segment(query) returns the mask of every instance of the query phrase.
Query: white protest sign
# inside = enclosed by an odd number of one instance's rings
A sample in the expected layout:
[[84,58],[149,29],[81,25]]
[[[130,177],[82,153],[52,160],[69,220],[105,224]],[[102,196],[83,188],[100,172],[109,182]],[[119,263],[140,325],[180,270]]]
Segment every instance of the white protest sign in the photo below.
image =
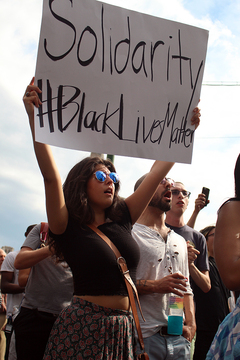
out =
[[35,82],[42,90],[41,98],[43,105],[36,111],[35,120],[36,137],[37,141],[68,148],[94,152],[179,162],[191,163],[194,129],[190,124],[193,108],[198,104],[204,68],[207,45],[208,31],[194,27],[132,11],[93,0],[44,0],[42,22],[38,53]]

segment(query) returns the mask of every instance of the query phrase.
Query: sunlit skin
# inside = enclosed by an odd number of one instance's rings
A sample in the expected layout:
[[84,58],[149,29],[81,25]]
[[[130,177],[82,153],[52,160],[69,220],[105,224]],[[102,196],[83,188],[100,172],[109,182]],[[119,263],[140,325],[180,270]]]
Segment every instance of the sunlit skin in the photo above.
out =
[[0,249],[0,269],[1,267],[3,262],[6,256],[6,254],[4,250]]
[[[169,182],[167,181],[164,185],[162,184],[159,185],[149,205],[151,205],[151,203],[155,203],[164,204],[165,202],[165,205],[160,206],[159,210],[160,210],[164,207],[169,206],[169,208],[171,207],[172,195],[171,191],[170,190],[171,187]],[[168,204],[170,205],[167,205]]]
[[171,206],[171,202],[172,196],[170,189],[171,187],[168,181],[164,184],[160,184],[157,189],[149,205],[144,212],[139,218],[137,222],[145,225],[151,228],[160,233],[162,237],[166,240],[169,229],[165,225],[165,223],[163,215],[165,211],[168,211]]
[[[115,190],[115,186],[112,180],[109,176],[107,176],[105,181],[103,182],[98,181],[95,176],[94,173],[91,178],[89,180],[87,186],[87,192],[89,203],[90,203],[92,208],[97,211],[101,209],[104,210],[110,206],[112,206],[111,205],[113,201]],[[107,174],[111,173],[110,172],[108,168],[102,165],[97,165],[95,168],[94,172],[101,170]]]
[[[172,204],[171,211],[179,214],[183,214],[187,208],[189,202],[189,198],[186,196],[185,198],[182,193],[181,191],[179,194],[180,195],[173,195],[172,198]],[[187,190],[183,184],[179,183],[176,182],[174,188],[173,186],[172,190],[176,190],[175,189],[180,191]]]

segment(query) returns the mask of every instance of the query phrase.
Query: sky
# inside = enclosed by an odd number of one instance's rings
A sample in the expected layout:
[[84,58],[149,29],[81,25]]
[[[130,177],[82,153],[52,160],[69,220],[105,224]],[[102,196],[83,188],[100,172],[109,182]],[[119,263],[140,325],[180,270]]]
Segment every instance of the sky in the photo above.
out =
[[[218,209],[224,200],[234,195],[234,182],[233,173],[236,160],[239,153],[240,134],[239,115],[237,108],[240,98],[240,5],[239,0],[224,2],[217,0],[203,0],[199,2],[192,0],[109,0],[108,3],[144,13],[202,28],[209,31],[208,47],[200,102],[201,116],[201,123],[195,134],[192,164],[175,164],[169,174],[174,180],[183,182],[191,194],[188,208],[185,214],[186,223],[194,208],[194,203],[203,186],[210,188],[210,204],[200,212],[194,227],[198,230],[216,222]],[[1,221],[0,246],[11,246],[16,250],[20,248],[24,240],[24,233],[28,225],[47,221],[46,217],[43,182],[33,153],[31,137],[27,119],[22,100],[23,94],[35,71],[42,12],[42,0],[0,0],[0,132],[1,136],[0,147],[0,215]],[[125,197],[131,194],[136,180],[150,169],[154,161],[120,156],[115,156],[114,162],[121,179],[121,196]],[[63,182],[71,167],[90,153],[53,147],[53,151]]]

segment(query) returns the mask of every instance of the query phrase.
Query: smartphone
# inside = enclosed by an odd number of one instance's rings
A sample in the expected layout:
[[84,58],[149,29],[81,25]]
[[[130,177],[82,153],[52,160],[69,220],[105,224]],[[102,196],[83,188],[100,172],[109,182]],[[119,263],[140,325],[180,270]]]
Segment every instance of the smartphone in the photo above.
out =
[[209,188],[203,187],[202,189],[202,193],[205,194],[206,198],[205,206],[207,206],[208,202],[208,201],[210,190]]

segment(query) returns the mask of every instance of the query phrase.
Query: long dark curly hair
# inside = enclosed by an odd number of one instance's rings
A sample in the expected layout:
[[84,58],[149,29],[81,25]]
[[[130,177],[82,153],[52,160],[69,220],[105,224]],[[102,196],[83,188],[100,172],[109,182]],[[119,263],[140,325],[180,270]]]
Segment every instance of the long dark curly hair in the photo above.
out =
[[[87,157],[75,165],[69,172],[63,185],[63,189],[66,206],[68,210],[69,216],[76,220],[82,228],[87,224],[91,224],[94,220],[94,212],[88,200],[87,189],[88,181],[95,171],[96,165],[102,165],[108,168],[110,172],[116,172],[114,165],[110,160],[106,160],[99,157]],[[120,221],[123,208],[123,200],[118,195],[120,187],[120,183],[115,183],[115,191],[112,205],[105,210],[106,217],[114,221]],[[53,239],[49,237],[49,246],[54,248],[55,253],[60,260],[64,260],[61,251]]]
[[[113,164],[110,160],[105,160],[99,157],[87,157],[75,165],[70,171],[64,183],[63,188],[64,195],[67,208],[70,216],[77,220],[80,225],[91,223],[94,221],[94,213],[88,201],[87,190],[87,185],[88,181],[93,174],[97,165],[103,165],[108,168],[110,172],[116,172],[115,168]],[[114,210],[119,201],[118,191],[119,193],[120,184],[116,182],[115,187],[115,192],[113,202],[111,206],[106,210],[106,217],[114,216]]]

